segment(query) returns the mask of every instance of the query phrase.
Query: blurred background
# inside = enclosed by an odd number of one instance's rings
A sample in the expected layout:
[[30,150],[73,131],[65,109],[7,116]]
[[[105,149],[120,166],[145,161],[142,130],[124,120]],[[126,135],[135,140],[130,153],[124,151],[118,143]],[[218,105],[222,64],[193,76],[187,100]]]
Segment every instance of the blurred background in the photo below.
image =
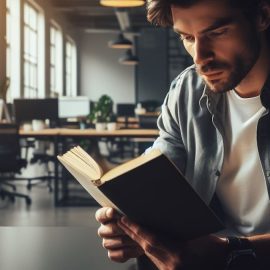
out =
[[96,233],[98,225],[93,216],[98,206],[95,202],[57,161],[56,155],[61,154],[74,145],[80,145],[98,161],[107,170],[141,154],[150,146],[158,135],[157,123],[163,100],[169,89],[171,81],[183,70],[191,64],[191,60],[184,50],[176,34],[170,29],[153,26],[147,22],[145,1],[136,0],[0,0],[0,184],[0,256],[0,266],[1,270],[26,269],[103,269],[138,269],[135,260],[122,264],[111,263]]

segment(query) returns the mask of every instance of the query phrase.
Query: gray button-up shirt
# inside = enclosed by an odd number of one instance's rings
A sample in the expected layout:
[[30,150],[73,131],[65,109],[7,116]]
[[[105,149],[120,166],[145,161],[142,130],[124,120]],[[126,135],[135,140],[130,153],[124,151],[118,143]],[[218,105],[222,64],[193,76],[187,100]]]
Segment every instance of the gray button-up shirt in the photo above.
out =
[[[162,112],[158,120],[158,126],[160,131],[160,135],[154,143],[153,148],[157,148],[171,159],[182,172],[194,188],[200,195],[206,203],[210,203],[213,197],[223,164],[224,155],[228,147],[230,140],[230,135],[225,125],[227,115],[227,101],[225,93],[215,93],[208,89],[201,77],[197,74],[194,65],[185,70],[174,80],[162,106]],[[270,79],[268,78],[261,92],[261,99],[263,106],[267,109],[264,115],[260,118],[257,128],[257,141],[260,158],[265,176],[269,194],[270,170],[270,121],[269,117],[270,97]]]

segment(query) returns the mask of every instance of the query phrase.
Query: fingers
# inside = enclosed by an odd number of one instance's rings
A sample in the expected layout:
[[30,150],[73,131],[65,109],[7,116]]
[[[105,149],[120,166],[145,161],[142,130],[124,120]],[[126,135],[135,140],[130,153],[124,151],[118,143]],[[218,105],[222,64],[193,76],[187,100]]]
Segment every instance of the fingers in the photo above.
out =
[[108,256],[112,261],[119,262],[125,262],[131,258],[136,258],[143,254],[143,252],[141,248],[137,246],[133,246],[135,247],[126,247],[121,249],[109,250],[108,251]]
[[118,262],[124,262],[131,258],[138,257],[144,253],[143,249],[139,246],[137,242],[131,239],[123,230],[119,225],[118,227],[118,221],[120,220],[121,216],[117,211],[112,208],[108,207],[105,207],[98,209],[95,216],[97,221],[101,223],[101,224],[98,230],[98,235],[103,238],[102,244],[104,248],[108,250],[108,255],[111,260]]
[[117,223],[120,228],[133,240],[140,246],[144,254],[149,257],[152,262],[156,265],[158,269],[182,269],[183,262],[182,261],[181,249],[176,250],[170,245],[165,245],[158,240],[154,234],[149,232],[135,223],[131,221],[126,217],[122,217]]
[[131,258],[135,258],[143,254],[144,253],[142,248],[134,241],[129,237],[126,235],[120,235],[122,236],[118,236],[103,238],[102,245],[108,252],[108,257],[112,260],[116,262],[124,262]]
[[138,243],[141,247],[146,248],[146,244],[148,247],[150,243],[151,246],[156,246],[159,244],[153,234],[152,234],[135,223],[131,221],[126,217],[122,217],[117,223],[120,228],[132,239]]
[[111,223],[101,224],[101,225],[98,230],[98,235],[103,238],[108,238],[120,236],[125,234],[121,228],[114,222],[109,222]]
[[103,207],[99,209],[96,212],[95,216],[97,221],[103,224],[104,224],[111,221],[111,220],[120,218],[121,217],[119,213],[114,209],[110,207]]
[[119,249],[129,247],[138,247],[138,244],[132,240],[127,236],[120,236],[122,237],[107,238],[103,238],[102,246],[106,249],[111,250]]
[[135,223],[131,221],[126,217],[122,217],[118,222],[118,226],[133,240],[141,247],[145,254],[163,259],[166,254],[166,252],[164,252],[164,246],[160,243],[162,242],[158,241],[154,234],[151,233],[141,227]]

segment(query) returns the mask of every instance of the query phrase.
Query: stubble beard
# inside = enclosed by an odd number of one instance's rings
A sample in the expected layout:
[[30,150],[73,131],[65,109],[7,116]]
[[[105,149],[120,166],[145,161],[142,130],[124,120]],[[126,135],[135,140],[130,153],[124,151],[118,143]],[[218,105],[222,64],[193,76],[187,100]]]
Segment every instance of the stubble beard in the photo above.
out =
[[209,81],[205,79],[204,80],[206,84],[209,88],[212,91],[216,93],[223,93],[231,90],[237,87],[246,76],[252,68],[256,61],[256,56],[251,59],[244,61],[242,58],[238,57],[240,58],[236,59],[235,63],[232,67],[228,65],[228,69],[227,69],[229,74],[227,78],[221,79],[219,80]]
[[231,64],[227,62],[221,62],[215,61],[211,63],[204,67],[196,67],[198,73],[200,76],[200,72],[209,69],[220,69],[228,72],[229,75],[224,79],[217,80],[213,81],[209,81],[203,78],[203,79],[210,90],[216,93],[223,93],[235,89],[248,74],[252,68],[255,64],[259,57],[261,46],[260,42],[257,36],[253,35],[248,38],[250,38],[248,43],[249,45],[244,52],[240,55],[236,56],[234,62]]

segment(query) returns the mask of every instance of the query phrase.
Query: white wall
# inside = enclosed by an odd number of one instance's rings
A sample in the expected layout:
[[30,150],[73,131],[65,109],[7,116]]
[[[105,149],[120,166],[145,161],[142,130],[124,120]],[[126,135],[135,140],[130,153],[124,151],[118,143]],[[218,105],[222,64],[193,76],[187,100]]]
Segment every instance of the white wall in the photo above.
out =
[[112,49],[107,46],[108,41],[116,38],[116,34],[105,34],[84,34],[81,36],[79,52],[80,66],[79,68],[80,72],[80,86],[81,90],[79,94],[88,96],[92,100],[97,100],[103,94],[107,94],[112,97],[114,103],[135,103],[135,67],[122,65],[118,63],[118,60],[121,55],[125,53],[125,50],[119,49],[121,50]]

